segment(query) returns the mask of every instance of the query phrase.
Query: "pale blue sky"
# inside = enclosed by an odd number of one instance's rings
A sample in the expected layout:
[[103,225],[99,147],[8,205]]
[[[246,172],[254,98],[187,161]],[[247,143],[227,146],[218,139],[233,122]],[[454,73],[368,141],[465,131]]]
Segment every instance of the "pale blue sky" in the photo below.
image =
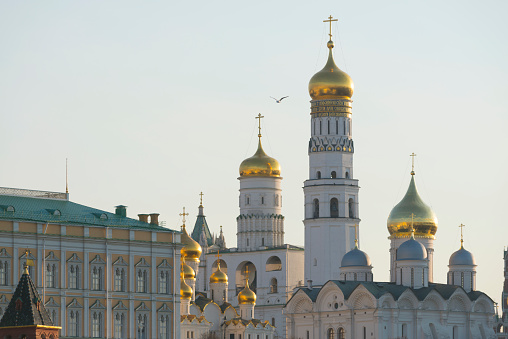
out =
[[[508,4],[504,1],[346,1],[259,1],[255,2],[221,1],[170,2],[166,1],[80,1],[0,2],[0,104],[2,135],[0,186],[62,191],[65,186],[65,157],[69,158],[71,200],[111,211],[116,204],[126,204],[131,218],[140,213],[159,212],[170,228],[178,228],[181,206],[186,206],[194,221],[201,190],[204,194],[205,211],[213,233],[223,224],[229,246],[236,244],[236,217],[238,213],[238,165],[255,151],[255,114],[264,113],[264,149],[282,164],[287,243],[303,245],[303,184],[308,172],[307,144],[310,133],[308,81],[326,63],[326,25],[321,21],[331,14],[339,19],[335,53],[337,64],[351,75],[355,83],[353,110],[353,135],[355,143],[355,177],[360,180],[361,247],[373,258],[375,280],[388,280],[389,260],[386,219],[392,207],[402,198],[409,182],[410,152],[417,153],[417,184],[425,201],[432,206],[439,219],[435,256],[435,278],[445,283],[449,255],[459,247],[459,223],[465,223],[465,247],[475,254],[478,266],[478,288],[499,302],[503,280],[502,267],[503,246],[508,245],[505,207],[508,203],[507,161],[508,53]],[[278,106],[268,96],[291,96]]]

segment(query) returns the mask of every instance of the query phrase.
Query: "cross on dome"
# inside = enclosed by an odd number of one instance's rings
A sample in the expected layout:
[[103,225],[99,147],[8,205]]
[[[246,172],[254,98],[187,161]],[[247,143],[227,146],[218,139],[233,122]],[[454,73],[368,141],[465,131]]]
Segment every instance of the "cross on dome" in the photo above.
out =
[[183,217],[182,220],[184,226],[186,221],[185,217],[189,215],[189,213],[185,213],[185,207],[183,207],[183,213],[181,213],[178,215]]
[[461,223],[458,227],[460,228],[461,232],[461,248],[463,248],[463,227],[465,227],[465,225]]
[[412,158],[412,168],[411,175],[414,175],[415,174],[414,169],[414,162],[416,154],[413,151],[411,155],[410,155]]
[[265,117],[260,114],[262,113],[259,113],[258,116],[255,117],[255,119],[259,119],[258,122],[258,137],[261,138],[261,119]]
[[323,20],[323,22],[329,22],[330,26],[329,24],[329,32],[330,42],[332,39],[332,22],[336,22],[339,20],[337,19],[332,19],[334,18],[330,15],[328,18],[328,20]]

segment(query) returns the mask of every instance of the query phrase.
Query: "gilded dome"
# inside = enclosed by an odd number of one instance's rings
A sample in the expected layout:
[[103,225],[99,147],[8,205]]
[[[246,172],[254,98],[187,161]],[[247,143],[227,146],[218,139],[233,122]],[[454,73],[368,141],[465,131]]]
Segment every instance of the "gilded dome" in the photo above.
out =
[[223,272],[222,272],[220,268],[220,264],[218,261],[217,269],[210,277],[209,281],[211,282],[209,283],[228,283],[228,279],[227,275]]
[[244,289],[243,290],[239,292],[238,296],[237,296],[239,304],[255,304],[257,297],[255,293],[250,289],[248,282],[248,273],[247,275]]
[[184,279],[196,279],[196,276],[195,272],[192,267],[191,267],[184,262],[182,262],[182,267]]
[[184,265],[182,262],[181,269],[181,273],[180,277],[181,279],[180,290],[180,294],[182,299],[191,299],[193,294],[192,288],[185,282],[184,277],[184,269],[183,265]]
[[241,177],[256,176],[280,177],[280,165],[277,160],[273,158],[268,156],[264,151],[261,144],[261,139],[259,139],[258,148],[255,154],[251,157],[243,161],[240,166],[239,171]]
[[184,246],[181,250],[181,255],[184,259],[192,261],[198,261],[201,255],[202,251],[201,247],[198,242],[197,242],[189,236],[187,232],[184,224],[182,227],[181,242]]
[[[433,238],[437,232],[438,222],[437,217],[429,206],[425,204],[419,195],[414,178],[414,171],[411,174],[411,179],[409,187],[404,197],[392,210],[388,218],[387,223],[388,230],[391,236],[400,238],[407,237],[411,234],[411,225],[413,224],[415,235],[423,237]],[[414,215],[412,220],[412,214]]]
[[332,51],[334,44],[331,40],[327,45],[329,49],[329,54],[327,62],[323,69],[315,74],[311,79],[309,83],[309,94],[313,100],[334,99],[351,99],[354,89],[353,81],[349,75],[338,68],[334,61]]

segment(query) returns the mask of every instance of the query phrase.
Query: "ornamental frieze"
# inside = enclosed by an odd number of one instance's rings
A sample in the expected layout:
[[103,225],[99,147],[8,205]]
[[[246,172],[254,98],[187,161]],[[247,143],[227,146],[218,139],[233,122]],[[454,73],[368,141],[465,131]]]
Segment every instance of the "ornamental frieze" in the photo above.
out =
[[353,153],[354,149],[353,140],[348,138],[340,137],[342,138],[334,138],[322,137],[324,138],[316,137],[312,137],[309,142],[309,152],[343,152]]

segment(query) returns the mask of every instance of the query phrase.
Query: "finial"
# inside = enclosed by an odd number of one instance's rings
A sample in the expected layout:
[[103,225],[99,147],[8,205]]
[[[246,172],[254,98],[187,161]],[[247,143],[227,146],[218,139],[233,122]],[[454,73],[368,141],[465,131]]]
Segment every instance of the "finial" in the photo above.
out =
[[416,154],[414,152],[410,155],[412,158],[412,168],[411,175],[413,176],[415,175],[414,168],[414,162]]
[[66,194],[70,193],[69,192],[68,187],[68,160],[66,157]]
[[186,220],[185,217],[189,215],[189,213],[185,213],[185,207],[183,207],[183,213],[180,213],[179,216],[182,216],[183,228],[185,228],[185,224]]
[[219,271],[220,269],[220,250],[218,250],[217,255],[217,265]]
[[358,248],[358,230],[359,224],[356,224],[354,225],[355,229],[355,248]]
[[329,22],[329,42],[327,43],[327,47],[331,49],[332,47],[333,49],[334,45],[332,39],[332,22],[337,21],[339,20],[337,19],[332,19],[334,18],[330,15],[328,18],[328,20],[324,20],[323,22]]
[[411,213],[411,238],[414,239],[414,220],[415,214],[413,213]]
[[248,265],[246,265],[245,270],[245,275],[246,277],[245,284],[247,288],[249,286],[248,282],[249,278],[249,272]]
[[261,119],[265,117],[261,115],[261,114],[260,112],[256,118],[255,116],[255,119],[259,119],[258,124],[258,138],[260,139],[262,135],[261,134]]
[[29,275],[29,273],[28,266],[25,262],[23,266],[24,272],[23,274]]
[[202,193],[204,192],[200,192],[199,196],[200,194],[200,207],[202,207],[202,199],[204,194]]
[[463,249],[463,227],[465,227],[465,225],[461,223],[458,227],[460,227],[461,231],[461,249]]

